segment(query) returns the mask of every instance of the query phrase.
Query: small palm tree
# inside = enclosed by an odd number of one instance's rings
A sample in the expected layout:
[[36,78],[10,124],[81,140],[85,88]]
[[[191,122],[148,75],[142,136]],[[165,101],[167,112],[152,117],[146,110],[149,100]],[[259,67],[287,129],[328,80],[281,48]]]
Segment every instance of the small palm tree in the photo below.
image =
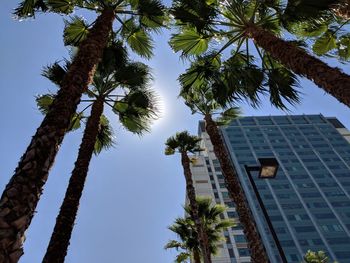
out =
[[[23,253],[22,245],[25,238],[24,233],[30,224],[49,172],[64,136],[70,124],[71,119],[76,110],[82,95],[92,81],[96,67],[102,57],[104,49],[107,45],[111,36],[118,36],[124,39],[134,51],[138,52],[148,59],[152,54],[152,40],[150,36],[150,31],[159,31],[165,21],[164,6],[157,0],[130,1],[122,0],[23,0],[15,11],[16,15],[22,18],[35,15],[36,11],[70,14],[77,8],[86,9],[98,13],[98,18],[91,24],[84,23],[81,19],[73,18],[71,22],[67,24],[64,34],[66,44],[79,45],[79,50],[62,82],[61,87],[47,114],[37,130],[21,159],[11,179],[7,185],[0,199],[0,223],[6,229],[0,237],[0,261],[9,262],[16,262]],[[113,21],[118,21],[119,26],[113,27]]]
[[[260,58],[262,63],[265,63],[264,54],[266,53],[278,62],[298,75],[307,77],[326,92],[330,94],[345,105],[350,106],[350,76],[344,73],[338,68],[333,68],[328,65],[317,58],[309,54],[302,48],[292,41],[287,41],[279,37],[281,35],[282,23],[280,16],[281,11],[275,5],[273,9],[267,4],[272,1],[260,1],[256,0],[252,1],[238,0],[223,1],[219,0],[210,1],[192,0],[173,0],[172,13],[176,20],[176,24],[179,28],[179,33],[174,34],[170,40],[170,44],[175,52],[182,51],[183,56],[200,55],[211,47],[215,48],[217,54],[223,54],[225,50],[231,48],[232,52],[226,52],[234,56],[242,49],[249,53],[250,48],[255,46],[256,52]],[[251,44],[248,40],[252,40]]]
[[[235,222],[229,219],[221,220],[220,217],[226,209],[224,206],[215,204],[213,206],[211,198],[196,197],[199,209],[199,216],[204,223],[204,227],[208,237],[209,248],[211,255],[216,255],[218,252],[218,246],[224,239],[222,232],[228,228],[234,226]],[[198,241],[196,228],[194,222],[191,217],[187,216],[183,218],[176,218],[175,222],[168,228],[179,237],[180,241],[175,240],[171,240],[165,245],[165,249],[173,248],[181,252],[177,256],[175,262],[184,262],[192,257],[195,263],[201,263],[200,254],[200,246]],[[188,216],[191,208],[186,205],[185,210]]]
[[[324,251],[312,252],[314,251],[308,250],[304,257],[304,261],[301,263],[329,263],[329,259]],[[334,263],[336,263],[335,261]]]
[[[150,77],[149,69],[143,63],[128,62],[116,68],[111,65],[111,57],[105,57],[105,60],[100,63],[93,80],[92,84],[89,88],[87,93],[88,97],[84,101],[88,102],[88,106],[82,111],[75,115],[76,117],[71,121],[72,127],[77,128],[79,121],[84,118],[83,112],[91,106],[91,112],[87,120],[81,144],[79,150],[78,155],[61,208],[56,220],[56,224],[45,256],[42,262],[64,262],[78,209],[79,203],[83,190],[88,171],[90,161],[93,153],[98,154],[102,149],[111,147],[113,145],[112,132],[108,119],[103,115],[104,108],[104,104],[111,106],[114,113],[118,115],[121,123],[126,129],[134,133],[141,134],[149,129],[150,120],[156,116],[155,99],[153,92],[147,88]],[[62,76],[56,73],[61,72],[64,74],[65,69],[56,63],[45,71],[45,75],[55,82]],[[37,98],[38,103],[43,112],[47,110],[50,104],[50,97],[52,104],[53,96],[45,95]],[[114,47],[119,46],[115,43]]]
[[166,155],[171,155],[178,151],[181,155],[181,162],[183,167],[186,184],[186,193],[189,200],[189,204],[191,208],[190,214],[195,224],[197,230],[199,242],[204,261],[206,263],[210,263],[211,259],[209,249],[208,238],[204,230],[204,226],[199,216],[198,205],[196,201],[196,195],[191,172],[190,165],[191,161],[187,152],[194,153],[201,151],[199,144],[201,139],[195,136],[191,136],[187,131],[183,131],[167,139],[165,152]]

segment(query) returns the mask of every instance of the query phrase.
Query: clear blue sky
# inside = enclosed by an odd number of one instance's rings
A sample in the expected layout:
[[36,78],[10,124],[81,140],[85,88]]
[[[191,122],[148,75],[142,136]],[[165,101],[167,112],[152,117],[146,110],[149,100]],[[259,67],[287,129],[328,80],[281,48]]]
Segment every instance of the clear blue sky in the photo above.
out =
[[[114,124],[117,140],[116,147],[93,158],[66,262],[71,263],[119,262],[136,263],[159,263],[172,262],[175,253],[162,250],[167,240],[174,237],[166,228],[175,218],[183,213],[181,206],[184,200],[184,181],[178,156],[163,156],[164,140],[176,132],[186,129],[193,133],[197,133],[197,123],[201,116],[193,116],[177,97],[179,88],[176,78],[185,68],[183,62],[170,49],[167,44],[169,31],[163,35],[156,37],[155,57],[149,62],[155,77],[154,87],[164,100],[163,118],[154,125],[152,132],[140,138],[124,131],[115,120]],[[39,15],[33,20],[19,22],[12,19],[11,10],[17,1],[3,0],[1,4],[0,15],[1,32],[0,37],[0,82],[1,92],[0,115],[1,122],[0,151],[0,189],[4,188],[42,118],[35,105],[34,96],[55,89],[40,73],[43,66],[67,56],[68,50],[63,46],[62,37],[63,20],[59,15]],[[61,203],[76,156],[82,130],[67,135],[51,172],[35,216],[29,229],[25,246],[25,253],[20,262],[25,263],[41,262]],[[326,116],[337,116],[346,126],[350,127],[350,110],[322,92],[310,82],[302,80],[303,99],[299,107],[291,109],[291,113],[298,114],[322,113]],[[249,107],[244,107],[244,115],[271,115],[284,113],[271,108],[267,100],[259,110],[253,110]],[[345,72],[349,73],[349,66],[341,65]]]

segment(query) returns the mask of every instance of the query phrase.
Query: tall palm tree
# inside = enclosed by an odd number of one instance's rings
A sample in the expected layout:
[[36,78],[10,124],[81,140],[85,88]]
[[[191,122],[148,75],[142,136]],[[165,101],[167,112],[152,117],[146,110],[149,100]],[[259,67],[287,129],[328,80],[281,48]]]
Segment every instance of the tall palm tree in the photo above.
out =
[[[247,65],[245,59],[238,54],[235,58],[222,63],[216,58],[204,56],[199,58],[193,62],[187,71],[179,77],[181,88],[180,96],[185,100],[185,104],[195,113],[203,115],[206,124],[205,128],[213,145],[214,152],[220,164],[226,182],[227,188],[234,203],[247,238],[253,262],[268,262],[268,258],[255,222],[248,205],[242,188],[239,181],[238,176],[231,162],[227,151],[219,130],[218,126],[229,123],[232,119],[237,117],[238,113],[236,103],[241,100],[246,98],[255,106],[259,106],[259,93],[268,91],[270,94],[270,100],[273,105],[280,108],[286,108],[285,101],[293,104],[298,102],[298,95],[294,88],[295,84],[295,80],[282,66],[280,69],[283,73],[277,78],[272,75],[268,74],[264,77],[264,73],[251,65]],[[218,119],[212,116],[219,115]],[[262,75],[258,78],[253,76]]]
[[205,231],[203,223],[199,215],[199,208],[196,199],[196,195],[191,172],[190,165],[191,161],[187,152],[194,153],[201,151],[199,144],[201,139],[195,136],[191,136],[186,130],[182,132],[176,133],[176,135],[168,138],[165,144],[166,145],[165,154],[167,155],[171,155],[178,151],[181,155],[181,162],[183,167],[186,184],[186,193],[189,201],[189,205],[191,209],[190,212],[191,217],[195,223],[198,235],[198,239],[203,257],[205,263],[210,263],[211,261],[210,253],[209,248],[208,237]]
[[[75,220],[78,211],[79,201],[81,197],[88,171],[89,165],[93,152],[98,153],[104,148],[108,148],[112,145],[111,130],[108,120],[103,114],[105,104],[111,107],[114,113],[118,115],[121,123],[126,129],[134,133],[141,134],[149,129],[150,120],[156,118],[155,97],[152,91],[147,88],[148,83],[150,79],[150,75],[148,67],[142,63],[128,62],[116,68],[111,65],[111,58],[104,56],[106,60],[102,60],[98,67],[92,83],[87,92],[88,98],[82,101],[87,101],[88,103],[84,110],[91,106],[91,112],[87,120],[81,144],[79,150],[78,155],[61,208],[56,220],[56,224],[48,247],[43,262],[64,262]],[[57,63],[46,71],[46,75],[56,82],[59,77],[56,73],[59,66]],[[47,94],[38,98],[39,105],[47,107],[50,105]],[[76,115],[83,119],[83,111]],[[65,72],[62,66],[60,72]],[[73,121],[80,121],[76,117]]]
[[[15,11],[16,16],[23,17],[34,16],[36,11],[70,14],[77,8],[81,8],[97,12],[99,15],[95,21],[89,25],[73,18],[72,22],[67,24],[64,34],[66,43],[79,45],[79,50],[62,82],[61,87],[45,118],[38,128],[29,145],[22,157],[11,179],[7,185],[0,199],[0,224],[3,230],[0,236],[0,262],[16,262],[23,253],[22,245],[25,238],[24,233],[31,221],[44,185],[47,180],[49,171],[54,162],[55,157],[82,95],[92,81],[96,67],[101,58],[110,36],[115,35],[121,36],[130,46],[134,51],[138,52],[147,58],[152,55],[152,42],[149,32],[158,30],[163,26],[164,18],[164,6],[157,0],[132,1],[124,0],[74,0],[70,1],[62,0],[23,0]],[[113,33],[113,23],[116,19],[120,25]]]
[[[179,237],[180,241],[175,240],[171,240],[166,243],[165,249],[173,248],[181,252],[177,256],[175,262],[183,262],[192,257],[195,263],[201,263],[200,250],[200,246],[197,237],[197,232],[194,221],[189,215],[191,207],[187,205],[185,208],[186,216],[182,218],[176,218],[174,223],[171,226],[167,227]],[[197,197],[196,200],[198,204],[199,211],[198,214],[204,224],[204,228],[208,236],[209,250],[211,255],[216,255],[218,251],[218,246],[224,239],[222,232],[228,228],[234,226],[235,222],[229,219],[221,219],[220,217],[226,209],[225,206],[216,204],[212,206],[212,199],[205,197]]]
[[[333,68],[317,58],[311,55],[292,41],[287,41],[279,37],[281,33],[281,19],[279,19],[279,12],[272,8],[266,7],[266,1],[224,0],[212,1],[190,0],[173,0],[172,12],[179,27],[179,33],[173,35],[169,43],[175,51],[182,51],[183,55],[199,55],[204,52],[210,47],[215,47],[219,46],[217,53],[222,53],[228,48],[232,48],[232,54],[244,46],[246,51],[254,45],[263,62],[262,49],[278,62],[298,75],[304,76],[311,80],[326,92],[330,94],[344,104],[350,107],[350,76],[344,73],[338,68]],[[223,42],[221,45],[213,41],[215,40]],[[249,39],[254,40],[250,44]]]

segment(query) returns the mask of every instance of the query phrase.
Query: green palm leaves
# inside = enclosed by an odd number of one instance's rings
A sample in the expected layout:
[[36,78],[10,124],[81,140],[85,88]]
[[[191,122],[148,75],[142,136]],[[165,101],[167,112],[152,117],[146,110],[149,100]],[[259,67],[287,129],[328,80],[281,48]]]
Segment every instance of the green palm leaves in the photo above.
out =
[[[339,70],[331,67],[307,53],[302,47],[298,47],[295,42],[284,41],[279,37],[285,28],[292,32],[290,23],[285,17],[283,6],[278,2],[251,1],[239,0],[225,1],[175,0],[173,4],[171,11],[175,18],[175,25],[178,29],[177,33],[172,35],[169,43],[175,52],[181,52],[182,56],[191,58],[206,53],[212,53],[216,56],[227,57],[227,60],[235,60],[238,53],[244,55],[246,64],[251,70],[253,65],[265,75],[266,81],[264,85],[271,94],[270,99],[271,103],[280,108],[286,108],[281,97],[290,103],[298,103],[297,93],[294,89],[297,83],[294,73],[311,79],[319,86],[345,104],[349,105],[349,96],[337,92],[341,87],[350,85],[350,77]],[[341,29],[347,22],[340,24],[332,17],[332,24],[326,23],[327,30],[314,40],[313,51],[319,55],[325,55],[336,48],[335,54],[343,60],[348,59],[348,35],[341,35]],[[322,67],[322,71],[347,83],[342,85],[320,73],[315,69]],[[254,69],[254,75],[259,76],[258,71]],[[252,57],[259,58],[252,61]],[[229,69],[234,70],[234,66]]]
[[[88,104],[82,110],[74,114],[71,121],[70,131],[80,128],[80,122],[86,118],[84,113],[97,99],[102,98],[107,105],[111,107],[112,111],[119,116],[119,121],[127,130],[140,135],[150,130],[150,126],[153,120],[157,118],[157,97],[153,91],[149,88],[149,84],[152,79],[149,68],[144,63],[128,61],[127,52],[120,42],[112,42],[104,51],[102,62],[99,64],[92,83],[85,94],[86,98],[81,101]],[[108,148],[113,145],[113,131],[105,115],[101,116],[99,132],[95,148],[95,153],[99,153],[104,148]],[[43,70],[43,75],[59,87],[71,63],[67,59],[62,67],[57,61]],[[54,99],[54,95],[50,94],[41,95],[36,98],[39,110],[45,115],[48,111],[50,106]]]
[[[169,43],[176,52],[181,51],[183,56],[196,56],[189,69],[179,79],[185,91],[191,85],[199,86],[204,84],[212,87],[214,98],[220,103],[224,104],[230,101],[243,99],[248,101],[255,107],[259,105],[259,95],[269,91],[271,103],[279,108],[286,109],[285,103],[296,104],[299,100],[297,89],[298,83],[295,75],[254,43],[248,44],[249,35],[247,35],[245,30],[251,22],[277,33],[278,29],[275,16],[271,11],[261,12],[256,11],[263,9],[259,3],[243,1],[225,1],[219,5],[219,1],[182,1],[174,1],[172,11],[180,29],[179,33],[173,35]],[[201,13],[201,18],[190,14]],[[179,11],[186,9],[187,15]],[[258,56],[261,60],[256,60],[253,55]],[[256,52],[252,52],[251,47],[255,47]],[[229,53],[225,49],[232,49]],[[200,23],[203,19],[206,23]]]
[[[69,15],[76,9],[87,9],[99,13],[106,9],[112,9],[119,26],[114,33],[116,38],[126,40],[131,50],[143,57],[147,58],[151,58],[153,54],[153,41],[151,36],[151,32],[159,32],[162,27],[164,27],[166,19],[164,10],[166,9],[159,0],[127,1],[110,0],[112,1],[84,0],[23,0],[15,10],[15,15],[21,18],[34,16],[35,12],[43,11],[44,12],[51,12]],[[89,23],[82,18],[75,15],[65,20],[64,39],[65,45],[78,46],[87,36],[93,25]]]
[[[208,236],[210,251],[214,255],[218,253],[218,246],[224,239],[222,232],[228,228],[235,225],[234,221],[226,219],[220,219],[220,216],[225,212],[226,208],[221,205],[213,205],[210,198],[197,197],[198,208],[200,217],[203,222],[205,230]],[[169,240],[165,246],[165,249],[176,249],[179,253],[174,262],[187,262],[195,253],[200,254],[200,248],[194,221],[188,216],[182,218],[176,218],[173,224],[167,228],[178,236],[179,240]],[[189,206],[185,206],[185,211],[189,216]]]
[[165,154],[167,155],[171,155],[175,153],[176,151],[181,152],[187,152],[194,153],[199,152],[202,150],[199,145],[199,143],[201,140],[199,137],[190,135],[187,131],[182,131],[184,132],[179,132],[174,136],[168,138],[165,144],[166,145]]
[[[329,259],[324,251],[318,251],[316,252],[309,250],[305,254],[303,263],[328,263],[329,261]],[[335,261],[334,263],[336,263]]]

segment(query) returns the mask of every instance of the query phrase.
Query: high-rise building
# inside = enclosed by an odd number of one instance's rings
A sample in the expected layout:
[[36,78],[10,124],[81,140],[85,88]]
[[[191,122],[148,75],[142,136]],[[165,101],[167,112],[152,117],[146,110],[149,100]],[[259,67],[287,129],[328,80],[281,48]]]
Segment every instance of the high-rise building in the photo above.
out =
[[[245,117],[235,120],[229,125],[221,129],[224,140],[234,166],[237,172],[269,257],[271,262],[277,263],[281,262],[277,248],[248,179],[246,167],[255,167],[259,165],[258,158],[275,158],[279,164],[277,175],[272,179],[259,179],[257,172],[251,172],[255,184],[288,262],[301,262],[303,256],[308,249],[315,251],[322,250],[326,252],[330,259],[343,263],[350,263],[350,132],[335,118],[328,118],[321,115],[299,115],[297,116],[277,116]],[[225,218],[237,218],[235,207],[230,198],[225,185],[218,160],[216,158],[208,135],[205,131],[204,122],[199,123],[199,135],[202,139],[202,147],[206,149],[198,156],[198,160],[192,167],[193,177],[197,194],[211,196],[216,203],[226,204],[229,208],[225,214]],[[243,262],[250,262],[249,250],[240,224],[225,232],[226,242],[222,244],[220,254],[214,258],[214,263]]]

